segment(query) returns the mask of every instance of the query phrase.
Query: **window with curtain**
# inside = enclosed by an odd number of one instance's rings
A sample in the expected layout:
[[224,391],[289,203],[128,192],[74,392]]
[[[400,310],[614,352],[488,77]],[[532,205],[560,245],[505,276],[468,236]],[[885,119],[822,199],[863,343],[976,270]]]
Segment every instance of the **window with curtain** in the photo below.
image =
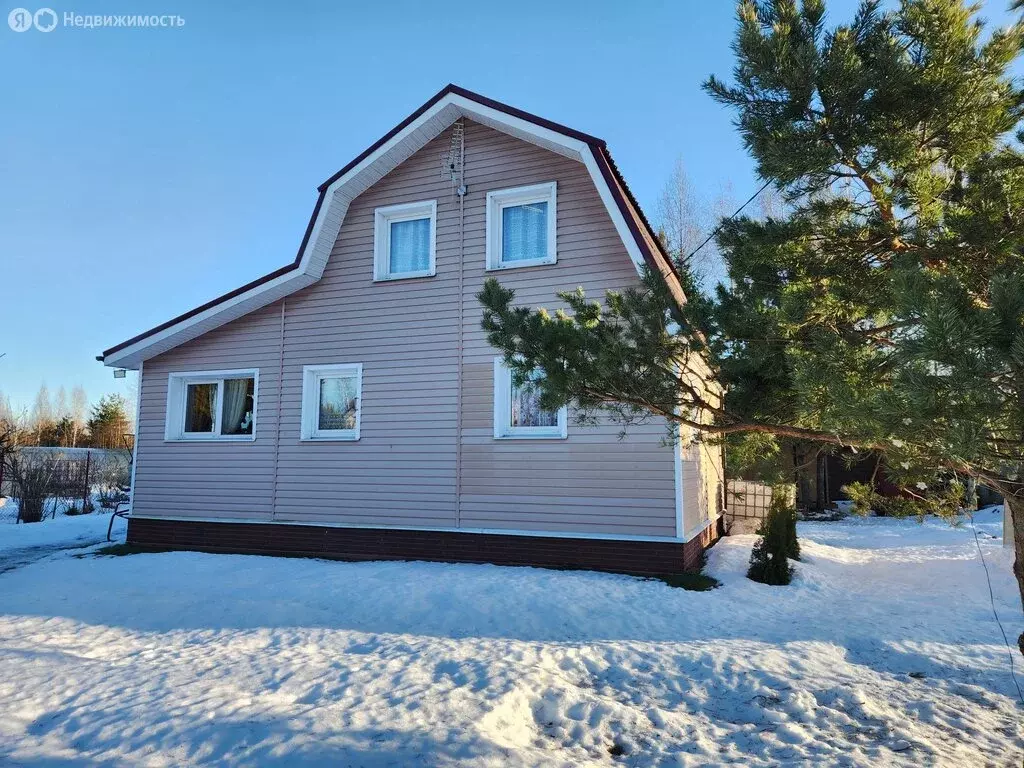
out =
[[517,205],[502,207],[502,245],[501,262],[537,261],[547,257],[547,221],[548,205],[546,201]]
[[[511,381],[510,388],[510,427],[558,427],[558,411],[549,411],[541,409],[539,391],[535,385],[529,382],[520,387]],[[536,381],[538,376],[534,375],[531,380]]]
[[358,440],[360,425],[362,364],[305,365],[303,372],[302,414],[300,438],[304,440]]
[[494,374],[494,438],[552,438],[559,439],[567,437],[567,408],[552,411],[541,409],[539,391],[535,383],[539,378],[539,371],[530,381],[518,386],[513,382],[510,370],[500,357],[495,359]]
[[556,260],[556,181],[542,184],[488,192],[487,196],[486,237],[486,268],[490,270],[555,264]]
[[389,274],[393,276],[408,273],[418,273],[428,271],[430,267],[430,242],[431,222],[429,218],[390,222],[389,248]]
[[417,203],[388,206],[375,209],[374,252],[374,280],[386,280],[430,276],[435,275],[436,201],[425,201]]
[[225,379],[221,411],[221,433],[227,435],[251,435],[253,431],[255,390],[255,379],[251,378]]
[[164,437],[169,440],[222,439],[252,439],[254,432],[257,371],[229,371],[214,373],[171,373],[168,384],[168,409]]
[[184,432],[193,433],[213,433],[215,425],[216,402],[218,393],[218,383],[210,383],[195,383],[187,385]]

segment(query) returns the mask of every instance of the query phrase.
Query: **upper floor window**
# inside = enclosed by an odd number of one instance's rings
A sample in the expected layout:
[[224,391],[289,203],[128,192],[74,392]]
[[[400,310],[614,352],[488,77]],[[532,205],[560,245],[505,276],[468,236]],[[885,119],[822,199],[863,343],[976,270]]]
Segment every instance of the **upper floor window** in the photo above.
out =
[[512,380],[511,372],[501,357],[496,357],[494,366],[494,438],[553,438],[558,439],[567,437],[567,410],[564,406],[556,411],[543,410],[540,406],[538,389],[533,385],[516,386]]
[[491,270],[551,264],[556,263],[556,181],[542,184],[488,192],[487,197],[486,228],[486,268]]
[[258,370],[232,370],[230,371],[175,373],[169,374],[165,440],[253,440],[254,436],[258,374]]
[[384,280],[433,276],[436,272],[435,253],[436,229],[436,200],[388,206],[375,209],[374,252],[374,280]]
[[303,370],[303,378],[301,440],[358,440],[360,425],[362,364],[306,365]]

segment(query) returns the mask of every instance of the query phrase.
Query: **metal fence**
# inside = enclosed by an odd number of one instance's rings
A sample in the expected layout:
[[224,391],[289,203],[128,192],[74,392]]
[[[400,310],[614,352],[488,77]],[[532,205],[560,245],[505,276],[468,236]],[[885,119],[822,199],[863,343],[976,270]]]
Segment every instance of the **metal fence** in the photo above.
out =
[[[740,480],[729,480],[727,484],[726,500],[727,514],[731,524],[742,530],[755,530],[766,516],[772,500],[773,486],[762,483]],[[790,503],[795,505],[795,485],[786,484],[781,490],[788,495]]]
[[[129,482],[132,454],[130,450],[23,447],[0,458],[0,485],[0,522],[12,523],[20,521],[22,517],[17,500],[27,491],[18,485],[17,473],[12,472],[12,457],[23,467],[34,465],[40,469],[32,486],[37,510],[40,503],[44,519],[113,504],[123,495],[122,488]],[[40,484],[38,476],[43,476],[46,480]]]

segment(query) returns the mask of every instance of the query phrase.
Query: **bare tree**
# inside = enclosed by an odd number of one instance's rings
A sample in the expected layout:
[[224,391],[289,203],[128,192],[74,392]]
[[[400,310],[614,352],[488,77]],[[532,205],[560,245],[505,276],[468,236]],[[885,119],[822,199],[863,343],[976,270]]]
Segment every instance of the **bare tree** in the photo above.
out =
[[77,385],[71,390],[70,407],[70,416],[72,424],[72,447],[76,447],[84,432],[88,413],[88,401],[86,393],[84,389],[81,385]]
[[8,397],[0,390],[0,425],[8,424],[13,425],[15,421],[15,416]]
[[704,196],[695,190],[688,177],[681,156],[676,161],[659,197],[656,209],[658,227],[665,245],[677,263],[686,268],[709,290],[718,282],[726,279],[726,269],[713,237],[709,238],[715,230],[719,221],[733,211],[731,189],[728,185],[712,198]]
[[57,391],[53,403],[53,415],[55,420],[59,421],[70,416],[70,412],[67,395],[65,387],[62,384]]
[[38,446],[43,443],[48,433],[52,432],[54,423],[53,412],[53,407],[48,387],[44,382],[37,392],[30,416],[29,427],[35,435],[35,441]]

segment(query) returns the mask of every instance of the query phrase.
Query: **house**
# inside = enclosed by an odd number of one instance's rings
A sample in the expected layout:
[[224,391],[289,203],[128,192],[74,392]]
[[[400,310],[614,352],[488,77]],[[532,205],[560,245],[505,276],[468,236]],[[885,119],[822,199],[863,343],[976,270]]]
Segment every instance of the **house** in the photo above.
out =
[[569,411],[541,412],[532,393],[518,390],[484,336],[476,295],[488,275],[517,290],[517,301],[555,308],[555,291],[580,285],[593,297],[637,283],[644,265],[663,275],[680,300],[684,300],[676,275],[601,140],[450,84],[323,184],[294,262],[103,352],[104,365],[140,371],[137,449],[129,543],[224,552],[294,553],[352,559],[418,559],[589,568],[632,573],[668,573],[694,567],[718,533],[722,478],[717,448],[667,443],[664,421],[637,426],[621,439],[616,425],[578,426]]

